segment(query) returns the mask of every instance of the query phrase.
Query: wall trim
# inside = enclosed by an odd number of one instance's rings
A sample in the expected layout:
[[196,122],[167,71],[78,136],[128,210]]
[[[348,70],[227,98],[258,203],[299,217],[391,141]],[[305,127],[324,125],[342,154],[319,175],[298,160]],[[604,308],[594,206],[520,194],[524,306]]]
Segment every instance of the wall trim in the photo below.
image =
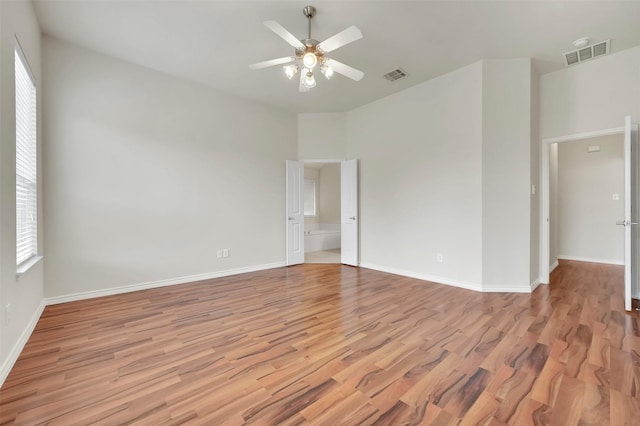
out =
[[541,187],[540,198],[540,213],[539,217],[540,223],[539,234],[540,232],[540,279],[542,283],[549,283],[549,277],[550,271],[547,267],[551,264],[550,253],[550,225],[549,221],[550,213],[550,192],[549,149],[551,144],[556,143],[561,143],[603,136],[625,133],[625,127],[619,127],[589,131],[580,133],[555,137],[550,137],[542,138],[542,142],[540,145],[540,183]]
[[557,260],[552,264],[550,265],[549,269],[549,273],[550,273],[554,270],[559,266],[559,261]]
[[474,291],[481,292],[483,291],[483,287],[479,284],[453,280],[447,278],[411,271],[385,266],[367,262],[360,262],[360,267],[379,271],[418,279],[431,282],[438,284],[448,285]]
[[538,276],[530,285],[530,291],[531,293],[541,284],[540,279]]
[[12,349],[0,368],[0,388],[8,376],[18,358],[36,326],[46,306],[45,300],[42,300],[36,309],[32,317]]
[[483,292],[490,293],[488,292],[497,293],[525,293],[530,294],[532,291],[531,284],[527,284],[522,286],[510,286],[506,287],[500,286],[483,286]]
[[45,299],[46,305],[52,305],[74,301],[90,299],[100,297],[127,293],[142,290],[187,283],[223,277],[245,273],[277,268],[286,266],[284,262],[276,262],[274,263],[238,268],[174,278],[121,286],[111,288],[51,297]]
[[615,265],[624,265],[624,260],[608,259],[604,259],[584,257],[578,256],[562,255],[558,255],[558,260],[567,260],[587,262],[594,263],[599,263]]
[[[452,280],[448,278],[410,271],[395,268],[366,262],[360,262],[361,267],[379,271],[418,279],[444,285],[448,285],[464,289],[480,292],[499,292],[522,293],[531,293],[533,284],[529,284],[521,286],[510,286],[506,287],[500,286],[484,286],[480,284],[465,282],[464,281]],[[539,280],[536,281],[535,288],[539,284]]]

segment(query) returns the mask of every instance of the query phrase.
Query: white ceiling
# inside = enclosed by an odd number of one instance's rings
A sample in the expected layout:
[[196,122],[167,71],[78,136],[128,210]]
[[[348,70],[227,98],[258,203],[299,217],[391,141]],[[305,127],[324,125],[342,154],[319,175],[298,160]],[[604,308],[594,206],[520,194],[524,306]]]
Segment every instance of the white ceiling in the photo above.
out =
[[[574,49],[571,41],[587,35],[595,42],[611,38],[612,53],[640,44],[640,1],[567,1],[376,1],[248,1],[74,0],[33,0],[43,33],[102,53],[213,87],[222,91],[295,112],[333,112],[346,111],[482,59],[532,57],[540,74],[563,68],[562,53]],[[359,83],[337,75],[330,82],[318,75],[316,88],[307,93],[298,93],[298,80],[287,80],[279,66],[252,72],[247,66],[258,61],[292,55],[293,49],[263,25],[262,21],[274,19],[299,38],[306,38],[307,23],[301,9],[309,3],[319,10],[312,24],[312,37],[321,41],[351,25],[359,26],[365,38],[332,52],[330,56],[365,72],[365,77]],[[393,84],[383,78],[382,74],[401,66],[411,75]]]

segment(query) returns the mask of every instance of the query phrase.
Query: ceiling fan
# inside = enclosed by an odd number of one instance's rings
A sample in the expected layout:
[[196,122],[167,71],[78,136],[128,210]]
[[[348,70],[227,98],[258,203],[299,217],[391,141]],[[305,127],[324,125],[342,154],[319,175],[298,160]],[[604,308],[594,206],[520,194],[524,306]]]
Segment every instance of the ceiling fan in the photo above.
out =
[[363,37],[362,33],[356,26],[352,26],[323,41],[319,42],[311,37],[311,21],[316,13],[316,8],[312,6],[306,6],[303,10],[304,15],[308,20],[308,37],[304,39],[298,39],[277,22],[272,20],[264,22],[264,25],[295,48],[295,55],[265,61],[249,65],[250,69],[256,70],[273,66],[288,64],[284,66],[285,75],[291,80],[301,67],[299,92],[306,92],[317,85],[313,72],[318,65],[321,72],[328,80],[337,72],[357,82],[365,76],[363,72],[333,59],[328,58],[326,54]]

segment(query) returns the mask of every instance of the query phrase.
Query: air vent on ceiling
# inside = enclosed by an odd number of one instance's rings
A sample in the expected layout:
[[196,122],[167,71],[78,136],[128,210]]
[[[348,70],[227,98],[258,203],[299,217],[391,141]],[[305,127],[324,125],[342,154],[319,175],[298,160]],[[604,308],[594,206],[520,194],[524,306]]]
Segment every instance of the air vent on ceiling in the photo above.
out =
[[565,65],[568,66],[574,65],[610,53],[610,39],[599,43],[584,47],[574,51],[568,52],[563,54]]
[[392,82],[396,81],[400,79],[408,76],[408,74],[401,68],[399,67],[395,69],[385,74],[384,73],[384,78]]

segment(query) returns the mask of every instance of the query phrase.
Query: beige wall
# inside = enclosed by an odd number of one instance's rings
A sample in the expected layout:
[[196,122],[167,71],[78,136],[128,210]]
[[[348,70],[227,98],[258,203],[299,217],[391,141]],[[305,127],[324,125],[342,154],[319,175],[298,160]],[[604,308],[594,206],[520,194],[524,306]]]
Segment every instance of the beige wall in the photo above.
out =
[[500,291],[513,291],[517,288],[525,289],[531,285],[530,263],[531,232],[531,159],[531,59],[482,61],[482,175],[482,281],[484,290]]
[[[47,255],[43,248],[43,216],[42,165],[43,150],[42,121],[43,91],[41,67],[41,51],[40,32],[30,1],[0,1],[0,139],[2,144],[0,150],[0,172],[1,176],[0,199],[0,318],[0,384],[3,382],[12,364],[29,335],[31,329],[37,320],[43,305],[43,260],[16,280],[16,220],[15,151],[15,83],[14,60],[15,41],[17,37],[36,80],[38,103],[38,145],[37,150],[39,171],[38,178],[38,249],[40,254]],[[5,311],[7,304],[11,305],[11,323],[5,326]]]
[[[624,228],[616,225],[616,221],[624,219],[624,156],[622,135],[608,136],[558,144],[558,254],[560,258],[620,264],[624,263]],[[587,153],[588,146],[599,145],[601,152]],[[612,194],[619,194],[619,201],[612,200]]]
[[[45,270],[47,296],[59,296],[250,268],[282,264],[285,257],[285,160],[296,158],[296,115],[226,95],[211,89],[45,37],[44,41],[45,109],[44,131],[47,138],[45,162],[45,246],[48,256]],[[230,256],[221,260],[216,257],[217,249],[228,248]]]
[[549,230],[550,234],[549,239],[549,257],[550,269],[558,260],[558,143],[554,144],[551,144],[549,148]]
[[[538,256],[537,233],[537,194],[531,194],[531,183],[538,185],[538,171],[531,171],[537,159],[537,108],[531,109],[538,99],[531,94],[536,88],[530,59],[482,61],[346,113],[347,158],[357,158],[360,162],[360,240],[361,263],[366,266],[480,290],[495,291],[527,291],[538,276]],[[328,125],[332,132],[342,126],[342,117],[319,114],[299,115],[299,151],[313,152],[313,144],[323,144],[315,129]],[[435,258],[441,252],[444,261],[440,263]]]
[[[640,46],[632,48],[574,66],[540,76],[540,140],[577,134],[592,131],[624,127],[624,116],[630,115],[635,123],[640,122]],[[632,292],[635,298],[640,297],[640,288],[634,288]],[[554,262],[551,256],[550,264]]]
[[629,49],[541,76],[540,81],[540,137],[544,139],[624,126],[624,116],[631,115],[634,122],[638,122],[640,118],[640,46]]
[[530,121],[530,184],[535,186],[535,190],[532,189],[530,208],[530,282],[535,285],[539,283],[541,266],[540,261],[540,226],[541,184],[540,173],[541,169],[540,160],[541,148],[540,150],[539,125],[539,78],[532,61],[531,66],[531,82],[530,93],[531,101],[530,112],[531,116]]
[[[360,241],[362,265],[480,290],[482,282],[482,64],[478,62],[351,111],[347,113],[347,157],[360,159]],[[436,253],[443,253],[444,263],[436,262]]]
[[320,205],[318,193],[319,193],[319,188],[320,172],[318,168],[314,167],[304,166],[304,179],[313,179],[316,183],[316,195],[315,193],[316,201],[316,216],[304,216],[305,224],[316,224],[320,222],[319,215],[319,205]]
[[311,113],[309,114],[298,114],[298,160],[329,160],[344,159],[346,154],[346,113]]
[[326,224],[340,224],[340,206],[341,200],[340,183],[340,163],[327,163],[322,166],[319,175],[319,183],[320,181],[319,192],[320,222]]

